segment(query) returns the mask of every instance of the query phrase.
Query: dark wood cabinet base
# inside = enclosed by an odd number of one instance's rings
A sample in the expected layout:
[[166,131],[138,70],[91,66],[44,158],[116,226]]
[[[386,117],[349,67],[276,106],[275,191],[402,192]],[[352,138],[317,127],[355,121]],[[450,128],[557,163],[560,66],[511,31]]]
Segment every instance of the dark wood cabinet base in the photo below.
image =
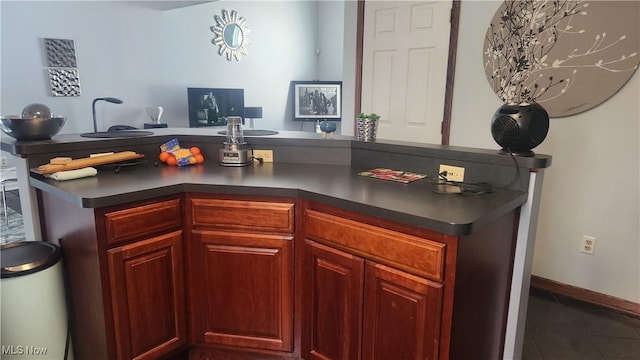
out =
[[230,349],[212,348],[204,346],[192,346],[188,352],[188,359],[191,360],[287,360],[300,359],[300,358],[290,353],[275,354],[255,352],[247,352],[235,349]]
[[502,357],[512,265],[519,212],[514,209],[466,236],[447,235],[306,200],[291,198],[236,196],[192,193],[98,209],[78,208],[43,192],[39,203],[46,217],[46,234],[49,239],[60,239],[70,280],[73,308],[74,353],[77,359],[154,359],[189,360],[362,359],[380,358],[495,359]]

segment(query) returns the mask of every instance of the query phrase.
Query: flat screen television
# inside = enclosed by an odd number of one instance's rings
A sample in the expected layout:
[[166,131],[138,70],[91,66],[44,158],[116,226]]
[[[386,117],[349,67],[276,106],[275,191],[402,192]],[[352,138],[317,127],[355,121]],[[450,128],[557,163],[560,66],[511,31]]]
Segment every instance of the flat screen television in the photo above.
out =
[[187,88],[189,116],[189,127],[219,126],[224,126],[227,124],[226,119],[229,116],[241,116],[244,120],[244,89],[211,88]]

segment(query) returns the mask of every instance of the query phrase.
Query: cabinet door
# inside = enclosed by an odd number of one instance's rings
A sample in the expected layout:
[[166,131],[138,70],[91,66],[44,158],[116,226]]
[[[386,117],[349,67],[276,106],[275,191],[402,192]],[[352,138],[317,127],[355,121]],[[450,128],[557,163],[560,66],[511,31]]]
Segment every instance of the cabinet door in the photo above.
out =
[[193,266],[191,270],[192,286],[191,294],[194,311],[192,318],[196,341],[205,343],[268,350],[293,351],[293,243],[291,236],[201,230],[192,232],[192,240],[196,245],[192,254]]
[[367,261],[365,268],[365,295],[363,333],[363,359],[437,359],[439,347],[443,285],[386,266]]
[[155,359],[176,349],[186,343],[185,293],[182,248],[182,231],[170,233],[109,250],[107,254],[108,260],[117,354],[118,359]]
[[302,355],[306,359],[343,359],[348,360],[360,358],[360,345],[362,314],[363,282],[364,260],[332,248],[307,240],[304,248],[303,303]]

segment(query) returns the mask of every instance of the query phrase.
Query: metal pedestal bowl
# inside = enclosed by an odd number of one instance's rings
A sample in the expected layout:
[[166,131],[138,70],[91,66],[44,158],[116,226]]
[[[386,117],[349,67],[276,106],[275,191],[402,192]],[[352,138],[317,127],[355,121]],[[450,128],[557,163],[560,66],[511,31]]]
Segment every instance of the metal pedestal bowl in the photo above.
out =
[[49,140],[61,130],[65,123],[67,118],[62,116],[55,116],[48,118],[23,118],[20,115],[0,116],[0,128],[3,132],[17,140],[24,141]]

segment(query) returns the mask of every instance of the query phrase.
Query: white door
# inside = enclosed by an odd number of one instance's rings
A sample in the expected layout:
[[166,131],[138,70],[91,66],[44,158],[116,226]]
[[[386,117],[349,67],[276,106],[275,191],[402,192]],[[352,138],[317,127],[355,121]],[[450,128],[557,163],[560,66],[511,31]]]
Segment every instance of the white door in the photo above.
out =
[[381,116],[376,138],[436,144],[441,144],[441,124],[443,120],[452,1],[384,1],[366,0],[365,5],[361,111],[367,113],[374,112]]

